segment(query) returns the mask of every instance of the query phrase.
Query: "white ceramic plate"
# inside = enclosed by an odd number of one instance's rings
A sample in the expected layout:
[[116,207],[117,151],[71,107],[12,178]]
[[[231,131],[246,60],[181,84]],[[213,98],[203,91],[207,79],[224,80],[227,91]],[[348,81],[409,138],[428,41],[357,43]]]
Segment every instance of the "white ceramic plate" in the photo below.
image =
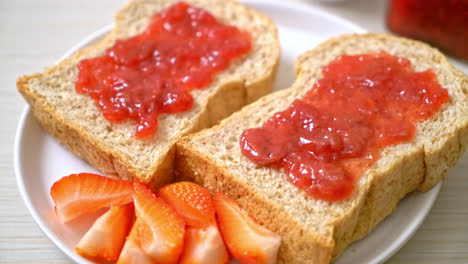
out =
[[[80,172],[97,172],[94,168],[72,154],[45,132],[34,118],[30,110],[26,106],[18,127],[15,145],[15,169],[18,187],[27,207],[43,232],[68,256],[77,263],[91,263],[73,252],[74,246],[92,223],[97,214],[87,217],[66,225],[61,224],[54,215],[53,203],[49,194],[50,187],[55,181],[68,174]],[[269,15],[274,20],[278,27],[282,46],[282,54],[275,89],[282,89],[290,86],[294,79],[293,65],[297,56],[325,39],[344,33],[359,32],[364,32],[363,29],[347,21],[324,12],[303,5],[265,1],[249,1],[245,4]],[[417,229],[430,210],[440,190],[440,184],[427,193],[414,193],[405,198],[400,204],[396,212],[382,223],[366,238],[348,248],[336,263],[380,263],[386,260],[404,244]],[[93,34],[66,53],[65,57],[97,40],[110,30],[111,26],[107,26]]]

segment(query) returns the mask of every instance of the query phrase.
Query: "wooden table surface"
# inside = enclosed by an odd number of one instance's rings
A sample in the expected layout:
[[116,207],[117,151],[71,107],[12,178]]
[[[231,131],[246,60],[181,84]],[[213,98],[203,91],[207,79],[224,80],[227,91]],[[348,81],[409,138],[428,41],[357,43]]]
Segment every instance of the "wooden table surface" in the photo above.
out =
[[[26,208],[18,192],[13,167],[13,144],[17,124],[25,103],[16,90],[15,81],[19,75],[41,71],[43,67],[54,63],[64,52],[86,36],[112,21],[114,13],[126,0],[86,0],[74,1],[52,0],[17,0],[11,1],[1,0],[0,5],[0,79],[3,84],[0,88],[0,173],[1,180],[0,189],[0,263],[68,263],[72,262],[52,244],[35,223]],[[467,154],[450,174],[431,212],[420,228],[404,247],[391,258],[387,263],[468,263],[468,185],[466,175],[468,171],[468,155]],[[343,3],[328,4],[311,0],[302,0],[305,4],[323,9],[353,21],[370,31],[379,32],[386,31],[383,23],[385,10],[385,0],[353,0]],[[454,64],[468,75],[468,64],[457,62]]]

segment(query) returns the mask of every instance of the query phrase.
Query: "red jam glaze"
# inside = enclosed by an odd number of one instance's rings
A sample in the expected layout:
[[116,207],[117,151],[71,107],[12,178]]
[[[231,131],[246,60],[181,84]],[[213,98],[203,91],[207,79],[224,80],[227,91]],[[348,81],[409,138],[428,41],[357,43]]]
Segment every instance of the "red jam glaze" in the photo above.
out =
[[412,140],[415,134],[415,125],[418,121],[431,117],[449,98],[448,92],[438,84],[435,73],[431,70],[420,72],[412,72],[410,60],[390,55],[384,52],[371,54],[350,56],[346,55],[338,57],[323,69],[323,78],[317,81],[309,92],[301,99],[297,99],[284,111],[276,113],[264,123],[262,127],[245,130],[240,138],[241,151],[247,157],[258,164],[275,168],[284,168],[291,182],[313,197],[329,201],[344,200],[350,196],[360,175],[378,159],[380,150],[384,147]]
[[157,129],[159,113],[177,113],[186,111],[192,108],[193,98],[190,93],[191,90],[204,88],[212,83],[215,74],[228,68],[232,60],[248,53],[252,48],[251,38],[249,34],[232,26],[221,24],[216,18],[206,11],[192,7],[185,3],[178,3],[153,16],[151,23],[143,33],[125,40],[119,40],[100,57],[82,60],[78,65],[79,73],[75,86],[78,93],[87,94],[96,101],[105,118],[113,123],[129,119],[137,121],[136,135],[139,139],[151,136]]
[[390,0],[387,19],[387,24],[390,30],[398,34],[409,37],[426,41],[441,48],[450,53],[463,59],[468,60],[468,0]]

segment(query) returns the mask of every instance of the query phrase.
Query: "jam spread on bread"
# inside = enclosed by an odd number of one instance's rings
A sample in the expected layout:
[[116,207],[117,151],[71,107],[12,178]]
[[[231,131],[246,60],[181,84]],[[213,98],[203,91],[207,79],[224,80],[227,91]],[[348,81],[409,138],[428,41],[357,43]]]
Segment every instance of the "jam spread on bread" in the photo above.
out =
[[409,37],[426,41],[448,52],[463,59],[468,60],[468,0],[391,0],[389,3],[389,10],[387,20],[387,24],[390,30],[398,34]]
[[212,15],[206,11],[198,8],[192,7],[185,3],[178,3],[153,16],[150,25],[140,34],[125,40],[119,40],[101,56],[95,58],[82,60],[78,65],[79,73],[75,86],[78,93],[87,94],[96,101],[105,118],[112,122],[117,122],[132,119],[136,121],[137,125],[135,135],[139,138],[145,138],[154,134],[158,126],[158,117],[160,113],[174,114],[190,110],[193,104],[193,98],[190,93],[191,90],[204,88],[210,85],[217,73],[228,68],[232,60],[240,57],[250,52],[252,48],[251,38],[249,34],[233,26],[222,24]]
[[257,164],[275,168],[283,168],[292,183],[317,199],[330,201],[343,200],[349,197],[353,191],[359,176],[377,160],[382,149],[389,146],[410,141],[415,137],[416,122],[432,117],[449,99],[448,91],[441,87],[437,81],[435,73],[431,70],[420,72],[413,71],[410,60],[393,56],[383,52],[362,55],[345,55],[338,57],[322,69],[323,77],[315,82],[311,90],[307,92],[303,98],[295,100],[286,110],[276,113],[260,127],[245,130],[240,137],[240,146],[243,154]]

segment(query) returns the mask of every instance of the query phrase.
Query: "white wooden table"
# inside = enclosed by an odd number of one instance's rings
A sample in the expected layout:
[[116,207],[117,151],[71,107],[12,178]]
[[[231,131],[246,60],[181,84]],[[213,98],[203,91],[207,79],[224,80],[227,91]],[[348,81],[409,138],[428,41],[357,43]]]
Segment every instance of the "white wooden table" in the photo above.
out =
[[[16,90],[15,81],[19,75],[41,71],[43,67],[54,63],[66,50],[91,33],[112,21],[114,12],[127,0],[85,0],[75,1],[53,0],[0,0],[0,81],[4,84],[0,86],[0,259],[0,263],[70,263],[66,256],[59,251],[42,233],[29,214],[17,190],[13,168],[13,142],[17,124],[25,103]],[[389,263],[468,263],[468,177],[462,177],[468,173],[468,155],[465,156],[457,167],[456,177],[451,173],[428,217],[421,227],[405,246],[387,262]],[[301,0],[307,4],[318,7],[353,21],[370,31],[381,32],[386,30],[384,26],[385,0],[354,0],[344,3],[330,4]],[[456,63],[458,67],[468,74],[468,64]]]

